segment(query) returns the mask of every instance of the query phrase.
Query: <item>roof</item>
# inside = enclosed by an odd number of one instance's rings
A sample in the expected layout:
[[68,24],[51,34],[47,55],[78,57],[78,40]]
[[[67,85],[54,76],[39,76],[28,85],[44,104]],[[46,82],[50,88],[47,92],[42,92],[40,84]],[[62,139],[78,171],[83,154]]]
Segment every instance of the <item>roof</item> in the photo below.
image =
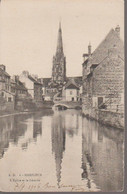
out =
[[10,86],[18,90],[22,90],[27,91],[27,89],[24,85],[20,80],[17,80],[15,83],[15,81],[11,79],[11,84],[14,84]]
[[[123,42],[120,38],[116,31],[113,29],[111,29],[105,38],[94,51],[92,54],[91,59],[91,64],[97,64],[101,62],[108,54],[108,50],[113,47],[114,47],[114,45],[118,48],[119,56],[124,59],[124,46]],[[85,62],[82,64],[85,64],[86,60]]]
[[51,78],[43,78],[43,86],[46,86],[44,87],[48,86],[48,84],[51,80]]
[[16,89],[21,90],[27,91],[27,89],[21,81],[18,81],[16,84]]
[[[103,59],[105,60],[102,60],[96,68],[94,72],[96,72],[100,67],[101,69],[101,65],[109,64],[109,62],[112,63],[110,62],[117,64],[121,64],[124,65],[124,61],[119,55],[117,58],[113,58],[109,56],[108,56]],[[117,66],[118,66],[119,65],[117,65]]]
[[1,68],[0,69],[0,75],[4,75],[3,74],[8,77],[10,77],[10,75],[5,71]]
[[2,89],[0,91],[5,91],[3,92],[8,93],[13,96],[15,95],[9,91]]
[[79,91],[79,88],[77,84],[73,78],[72,80],[70,80],[66,83],[65,88],[66,89],[78,89]]
[[76,76],[74,77],[67,77],[67,81],[72,80],[73,79],[77,85],[81,85],[82,83],[82,76]]
[[30,75],[28,75],[28,77],[31,81],[35,83],[35,84],[42,85],[42,83],[41,83],[36,80]]

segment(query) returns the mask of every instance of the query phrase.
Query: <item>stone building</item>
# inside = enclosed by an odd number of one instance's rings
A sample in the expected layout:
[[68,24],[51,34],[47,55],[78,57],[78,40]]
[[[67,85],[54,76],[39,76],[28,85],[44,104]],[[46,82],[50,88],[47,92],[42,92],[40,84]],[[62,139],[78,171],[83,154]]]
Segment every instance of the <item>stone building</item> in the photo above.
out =
[[28,96],[28,92],[27,89],[21,81],[19,80],[19,76],[13,76],[11,80],[11,91],[16,97],[21,98],[26,98]]
[[63,84],[65,82],[66,78],[66,59],[64,55],[63,49],[62,34],[61,23],[59,26],[58,36],[57,47],[55,56],[53,56],[53,60],[52,75],[52,82],[54,83]]
[[10,91],[10,75],[6,72],[6,68],[4,64],[3,66],[1,63],[0,68],[0,89],[7,90],[5,91]]
[[15,75],[14,75],[11,80],[11,94],[12,92],[15,96],[15,109],[18,110],[24,110],[29,107],[28,104],[30,104],[32,100],[31,96],[29,94],[27,89],[24,85],[19,79],[19,76]]
[[[91,117],[99,119],[98,117],[99,112],[96,111],[102,109],[103,110],[113,112],[119,112],[123,113],[124,101],[124,46],[123,42],[120,38],[120,28],[118,25],[115,29],[111,29],[107,36],[105,38],[93,53],[91,53],[91,45],[89,45],[88,52],[88,54],[84,54],[85,59],[83,65],[83,112],[85,115],[89,115]],[[106,112],[103,114],[107,114]],[[116,118],[117,120],[117,115]]]
[[14,105],[15,97],[11,91],[11,81],[10,77],[11,78],[9,74],[6,71],[6,66],[2,64],[0,66],[0,110],[6,110],[10,111],[14,109]]
[[74,79],[70,80],[69,80],[63,88],[62,95],[62,100],[65,101],[80,101],[80,93],[79,92],[80,88],[79,87],[74,80]]
[[24,85],[27,89],[29,94],[31,95],[32,99],[36,102],[42,102],[42,83],[39,82],[38,79],[37,79],[29,74],[29,72],[25,71],[23,71],[21,75],[20,74],[19,79]]

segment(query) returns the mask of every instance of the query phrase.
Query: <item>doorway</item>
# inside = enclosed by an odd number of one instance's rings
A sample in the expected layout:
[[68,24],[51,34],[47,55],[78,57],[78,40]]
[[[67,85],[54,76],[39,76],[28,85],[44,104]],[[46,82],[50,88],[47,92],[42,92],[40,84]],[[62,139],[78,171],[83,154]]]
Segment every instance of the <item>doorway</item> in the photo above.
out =
[[72,97],[72,101],[74,101],[74,97]]

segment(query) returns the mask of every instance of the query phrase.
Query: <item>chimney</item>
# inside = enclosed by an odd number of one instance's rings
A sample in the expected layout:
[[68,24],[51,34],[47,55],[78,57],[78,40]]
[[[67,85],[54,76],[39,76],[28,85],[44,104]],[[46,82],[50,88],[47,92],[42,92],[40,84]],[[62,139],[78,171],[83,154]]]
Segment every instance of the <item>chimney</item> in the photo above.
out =
[[119,55],[118,50],[116,46],[115,44],[113,47],[108,50],[108,54],[109,58],[118,58],[118,53]]
[[38,80],[42,85],[43,83],[43,78],[39,78]]
[[23,71],[22,74],[26,76],[27,78],[29,74],[29,72],[28,71]]
[[88,58],[88,54],[86,53],[84,54],[83,55],[83,61],[86,62],[84,61]]
[[17,75],[13,75],[13,77],[12,77],[15,82],[19,81],[19,76]]
[[4,71],[6,71],[6,66],[2,64],[1,63],[0,68]]
[[89,42],[88,49],[88,55],[91,55],[91,44]]
[[118,24],[115,29],[115,30],[117,33],[120,38],[120,28]]

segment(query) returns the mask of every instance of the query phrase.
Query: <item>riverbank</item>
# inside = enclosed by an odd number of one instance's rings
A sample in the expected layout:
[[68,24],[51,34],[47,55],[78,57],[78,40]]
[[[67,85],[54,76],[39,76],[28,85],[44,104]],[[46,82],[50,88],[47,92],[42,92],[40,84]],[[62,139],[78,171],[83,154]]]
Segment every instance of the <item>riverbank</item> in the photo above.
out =
[[31,111],[26,112],[24,111],[17,111],[9,112],[7,111],[3,113],[0,113],[0,118],[11,116],[23,114],[34,113]]
[[46,102],[42,104],[41,105],[40,107],[36,107],[27,109],[24,109],[24,110],[20,108],[16,110],[4,110],[0,111],[0,118],[3,117],[5,117],[13,115],[25,114],[32,113],[45,110],[48,109],[52,109],[53,103],[51,102]]
[[115,127],[119,129],[122,129],[123,131],[124,127],[124,113],[116,112],[112,112],[107,110],[99,109],[90,109],[86,111],[87,110],[82,109],[82,114],[83,116],[97,121],[102,124],[106,126]]

